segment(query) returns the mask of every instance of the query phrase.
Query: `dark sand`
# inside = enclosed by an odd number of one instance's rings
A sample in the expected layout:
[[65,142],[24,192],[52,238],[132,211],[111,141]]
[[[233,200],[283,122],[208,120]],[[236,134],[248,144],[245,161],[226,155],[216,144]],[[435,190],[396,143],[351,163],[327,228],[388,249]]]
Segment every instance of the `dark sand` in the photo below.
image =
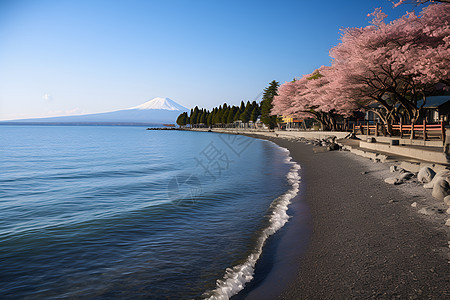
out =
[[351,158],[349,154],[338,151],[318,153],[314,153],[309,145],[277,138],[266,138],[290,150],[292,156],[301,166],[302,181],[300,194],[293,202],[290,213],[294,217],[268,243],[269,252],[261,261],[262,267],[257,265],[256,276],[260,282],[236,298],[253,299],[305,299],[392,298],[449,299],[448,246],[448,232],[445,225],[422,218],[411,206],[414,199],[404,193],[399,192],[398,188],[387,184],[367,172],[367,163]]

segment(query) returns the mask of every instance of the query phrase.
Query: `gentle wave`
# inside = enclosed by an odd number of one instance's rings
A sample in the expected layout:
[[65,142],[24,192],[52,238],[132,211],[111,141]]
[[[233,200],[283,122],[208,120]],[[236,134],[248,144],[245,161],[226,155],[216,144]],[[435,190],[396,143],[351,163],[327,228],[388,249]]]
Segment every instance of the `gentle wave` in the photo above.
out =
[[245,285],[253,279],[255,266],[263,250],[264,244],[268,238],[284,226],[290,217],[287,213],[288,207],[294,197],[298,194],[301,176],[297,172],[301,169],[300,165],[293,161],[289,154],[289,150],[279,147],[286,152],[288,156],[285,162],[292,164],[289,172],[286,177],[291,188],[284,194],[273,201],[270,207],[269,225],[262,230],[261,234],[257,240],[255,247],[251,254],[247,257],[244,263],[226,269],[225,274],[222,279],[217,280],[215,290],[208,291],[203,294],[204,299],[217,300],[227,299],[244,289]]

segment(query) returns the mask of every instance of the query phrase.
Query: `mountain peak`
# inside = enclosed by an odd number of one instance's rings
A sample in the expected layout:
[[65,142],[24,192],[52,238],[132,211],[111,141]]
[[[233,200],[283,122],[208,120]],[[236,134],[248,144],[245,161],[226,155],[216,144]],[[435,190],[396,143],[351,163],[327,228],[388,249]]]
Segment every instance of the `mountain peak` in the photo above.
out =
[[133,107],[129,108],[132,109],[137,109],[141,110],[152,109],[175,110],[184,111],[188,111],[188,109],[168,98],[158,97],[156,97],[151,100],[144,103],[140,105]]

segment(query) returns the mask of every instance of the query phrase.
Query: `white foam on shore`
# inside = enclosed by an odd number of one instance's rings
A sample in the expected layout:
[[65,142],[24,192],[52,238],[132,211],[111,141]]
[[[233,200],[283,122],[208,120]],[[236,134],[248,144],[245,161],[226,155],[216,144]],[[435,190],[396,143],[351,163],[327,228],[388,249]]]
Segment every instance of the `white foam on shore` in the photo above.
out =
[[287,192],[273,201],[270,207],[271,213],[268,226],[263,230],[252,253],[248,256],[244,263],[226,269],[224,277],[216,281],[216,289],[206,292],[203,296],[205,299],[216,300],[228,299],[243,289],[247,283],[253,279],[255,265],[261,254],[267,238],[284,226],[290,217],[287,213],[288,207],[294,197],[298,194],[301,176],[297,173],[301,167],[299,164],[295,163],[289,155],[289,150],[285,148],[280,148],[287,152],[288,156],[284,162],[292,164],[290,170],[286,177],[291,187]]

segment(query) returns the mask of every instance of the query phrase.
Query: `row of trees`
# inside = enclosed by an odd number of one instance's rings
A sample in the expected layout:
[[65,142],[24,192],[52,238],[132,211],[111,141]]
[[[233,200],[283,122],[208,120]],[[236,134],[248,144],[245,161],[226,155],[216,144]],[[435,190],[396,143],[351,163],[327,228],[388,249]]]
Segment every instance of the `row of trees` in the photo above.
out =
[[[331,66],[323,66],[311,74],[304,75],[300,79],[285,83],[279,87],[278,93],[273,100],[272,115],[289,115],[302,118],[313,117],[323,124],[324,129],[335,129],[336,116],[350,116],[357,110],[373,110],[388,127],[394,122],[400,121],[413,123],[417,121],[428,96],[447,90],[450,84],[449,72],[450,58],[450,4],[431,4],[418,15],[412,12],[390,23],[383,22],[386,16],[379,8],[372,15],[371,25],[363,28],[349,28],[343,30],[340,43],[329,51],[333,61]],[[373,109],[375,103],[379,108]]]
[[240,106],[232,106],[225,103],[224,104],[214,108],[210,111],[205,109],[199,109],[197,106],[191,110],[189,116],[187,112],[182,113],[177,119],[177,124],[180,126],[190,125],[191,127],[206,126],[231,124],[239,120],[245,123],[251,121],[255,122],[260,114],[260,106],[256,101],[244,103],[242,100]]
[[255,124],[259,117],[262,122],[272,129],[277,125],[277,117],[270,115],[272,108],[272,101],[274,96],[276,95],[279,84],[277,81],[272,81],[264,91],[261,103],[247,101],[246,105],[242,100],[240,106],[233,106],[226,103],[214,108],[210,111],[205,109],[200,109],[196,106],[193,110],[192,108],[189,115],[186,111],[179,115],[176,122],[179,126],[202,127],[227,127],[239,120],[244,123],[254,122]]

